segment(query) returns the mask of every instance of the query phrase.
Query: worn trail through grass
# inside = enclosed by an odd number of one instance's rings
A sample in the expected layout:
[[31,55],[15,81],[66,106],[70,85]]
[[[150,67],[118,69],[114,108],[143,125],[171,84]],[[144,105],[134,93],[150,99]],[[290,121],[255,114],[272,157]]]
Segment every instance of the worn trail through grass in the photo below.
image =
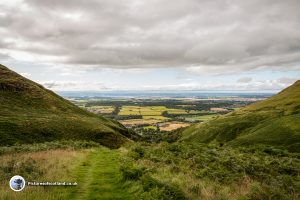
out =
[[117,150],[112,150],[104,148],[99,148],[91,151],[84,162],[79,166],[75,175],[77,176],[78,184],[77,188],[72,195],[72,199],[94,199],[113,200],[120,199],[132,199],[129,189],[128,185],[127,185],[120,181],[119,163],[118,159],[121,153]]

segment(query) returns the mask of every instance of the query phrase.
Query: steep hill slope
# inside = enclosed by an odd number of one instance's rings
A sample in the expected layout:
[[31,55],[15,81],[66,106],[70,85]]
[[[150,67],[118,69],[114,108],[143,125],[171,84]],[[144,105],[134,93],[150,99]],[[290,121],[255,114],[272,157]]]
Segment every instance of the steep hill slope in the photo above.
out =
[[279,146],[283,146],[292,150],[298,150],[300,146],[300,81],[298,81],[291,86],[285,89],[276,95],[268,99],[248,106],[239,110],[217,118],[206,123],[198,124],[188,128],[183,133],[183,140],[187,141],[207,143],[212,142],[229,145],[242,145],[263,144]]
[[0,64],[0,145],[9,145],[17,143],[28,143],[39,142],[63,139],[86,140],[92,140],[109,147],[118,147],[128,140],[124,135],[128,134],[127,129],[117,122],[100,117],[81,109],[51,91],[46,89],[42,86],[21,76]]

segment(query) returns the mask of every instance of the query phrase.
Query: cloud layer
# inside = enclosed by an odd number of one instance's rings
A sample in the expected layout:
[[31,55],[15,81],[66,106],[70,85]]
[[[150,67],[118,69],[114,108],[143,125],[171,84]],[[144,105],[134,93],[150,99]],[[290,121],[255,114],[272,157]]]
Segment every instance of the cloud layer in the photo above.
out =
[[253,0],[249,1],[229,0],[153,0],[146,1],[134,0],[88,0],[70,0],[66,1],[56,0],[47,1],[35,0],[14,0],[8,1],[0,0],[0,42],[1,58],[31,61],[38,61],[46,63],[70,65],[87,66],[98,68],[156,68],[179,67],[186,68],[188,72],[198,74],[210,73],[214,74],[231,73],[254,70],[300,70],[300,0]]
[[258,80],[252,81],[251,78],[245,77],[242,81],[239,78],[236,83],[211,82],[207,83],[203,83],[195,82],[176,84],[154,85],[143,85],[138,87],[132,86],[130,87],[122,85],[117,85],[107,86],[100,82],[64,81],[37,81],[47,88],[52,90],[59,91],[116,91],[114,90],[123,91],[161,91],[187,91],[191,90],[200,91],[245,91],[249,92],[268,91],[272,92],[281,90],[285,88],[294,83],[297,79],[288,78],[284,77],[278,79],[272,80]]

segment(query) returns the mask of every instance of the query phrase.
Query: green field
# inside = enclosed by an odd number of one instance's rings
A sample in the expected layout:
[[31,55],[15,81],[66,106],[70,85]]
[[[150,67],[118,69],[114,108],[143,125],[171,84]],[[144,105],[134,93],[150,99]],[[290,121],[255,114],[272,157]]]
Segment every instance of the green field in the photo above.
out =
[[193,122],[191,121],[198,121],[196,120],[203,121],[207,121],[212,119],[220,115],[218,114],[211,114],[207,115],[192,115],[185,117],[184,116],[185,120]]
[[167,109],[166,112],[167,110],[168,114],[177,114],[178,115],[183,114],[187,114],[189,113],[185,110],[181,109]]

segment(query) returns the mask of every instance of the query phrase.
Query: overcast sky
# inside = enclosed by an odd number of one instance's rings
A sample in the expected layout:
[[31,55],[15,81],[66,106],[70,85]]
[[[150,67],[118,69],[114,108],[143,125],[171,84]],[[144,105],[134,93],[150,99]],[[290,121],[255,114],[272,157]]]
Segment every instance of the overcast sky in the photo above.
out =
[[279,90],[291,84],[300,77],[300,0],[294,0],[130,0],[0,0],[0,62],[27,77],[44,85],[53,90],[176,90],[241,90],[248,91]]

